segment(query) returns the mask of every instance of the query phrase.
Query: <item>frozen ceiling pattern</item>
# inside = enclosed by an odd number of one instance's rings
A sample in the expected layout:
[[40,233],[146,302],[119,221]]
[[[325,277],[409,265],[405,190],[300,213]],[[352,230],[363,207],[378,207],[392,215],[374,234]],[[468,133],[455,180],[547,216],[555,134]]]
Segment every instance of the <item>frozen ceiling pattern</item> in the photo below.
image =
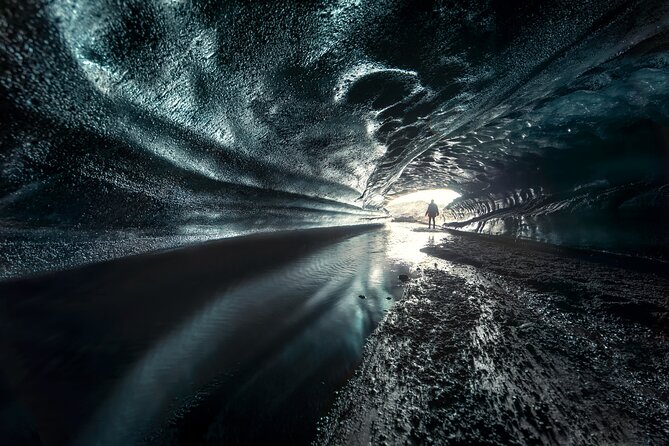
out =
[[[0,90],[3,121],[0,137],[0,226],[6,235],[4,265],[22,265],[8,275],[47,268],[61,247],[52,251],[39,266],[25,261],[57,231],[64,237],[98,238],[113,231],[196,235],[203,238],[237,234],[300,220],[326,224],[352,222],[378,215],[389,196],[422,188],[451,187],[463,195],[444,215],[464,229],[604,248],[610,238],[656,252],[669,238],[659,224],[666,221],[669,129],[669,4],[665,1],[408,1],[246,2],[203,0],[5,0],[0,7]],[[591,226],[575,231],[574,214]],[[655,228],[651,239],[643,225]]]

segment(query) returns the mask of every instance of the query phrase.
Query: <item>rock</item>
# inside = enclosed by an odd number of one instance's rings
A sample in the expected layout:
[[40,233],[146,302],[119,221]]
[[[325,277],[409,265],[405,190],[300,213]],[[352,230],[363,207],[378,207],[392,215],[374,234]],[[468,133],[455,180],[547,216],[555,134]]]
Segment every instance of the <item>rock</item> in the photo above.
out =
[[405,274],[400,274],[399,276],[399,280],[403,282],[407,282],[409,280],[409,276]]

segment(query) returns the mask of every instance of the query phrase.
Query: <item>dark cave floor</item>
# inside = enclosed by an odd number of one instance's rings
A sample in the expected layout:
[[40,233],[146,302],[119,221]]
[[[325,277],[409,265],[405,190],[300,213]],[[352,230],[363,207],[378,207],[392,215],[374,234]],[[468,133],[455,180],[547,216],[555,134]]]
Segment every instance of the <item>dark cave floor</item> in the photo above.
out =
[[440,244],[422,250],[431,255],[415,270],[404,295],[367,342],[362,366],[340,394],[329,416],[320,421],[320,444],[669,444],[669,323],[667,319],[669,278],[663,265],[648,269],[639,262],[597,261],[570,253],[543,252],[530,245],[496,242],[480,237],[450,234]]

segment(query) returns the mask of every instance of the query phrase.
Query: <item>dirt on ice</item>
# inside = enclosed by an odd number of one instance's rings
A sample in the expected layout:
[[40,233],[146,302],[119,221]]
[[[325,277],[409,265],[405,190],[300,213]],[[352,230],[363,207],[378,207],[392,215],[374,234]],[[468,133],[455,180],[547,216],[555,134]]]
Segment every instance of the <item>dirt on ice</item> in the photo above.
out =
[[443,243],[422,250],[432,256],[414,271],[403,298],[391,310],[366,345],[363,363],[354,377],[338,395],[331,413],[320,422],[318,444],[573,444],[604,445],[616,444],[669,445],[669,329],[668,312],[669,278],[665,266],[639,260],[550,249],[540,249],[531,244],[505,243],[468,235],[445,233]]

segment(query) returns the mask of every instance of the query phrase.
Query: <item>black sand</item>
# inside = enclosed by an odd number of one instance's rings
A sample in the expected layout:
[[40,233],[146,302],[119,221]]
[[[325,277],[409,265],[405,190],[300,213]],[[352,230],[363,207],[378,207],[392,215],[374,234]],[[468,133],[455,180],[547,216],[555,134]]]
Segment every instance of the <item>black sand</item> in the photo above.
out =
[[340,395],[333,411],[321,424],[320,444],[669,444],[669,329],[668,312],[669,280],[663,263],[651,268],[625,268],[626,261],[599,253],[591,258],[572,252],[552,252],[527,244],[501,243],[484,238],[454,234],[440,245],[423,250],[435,258],[416,271],[403,300],[397,304],[368,341],[362,367]]

